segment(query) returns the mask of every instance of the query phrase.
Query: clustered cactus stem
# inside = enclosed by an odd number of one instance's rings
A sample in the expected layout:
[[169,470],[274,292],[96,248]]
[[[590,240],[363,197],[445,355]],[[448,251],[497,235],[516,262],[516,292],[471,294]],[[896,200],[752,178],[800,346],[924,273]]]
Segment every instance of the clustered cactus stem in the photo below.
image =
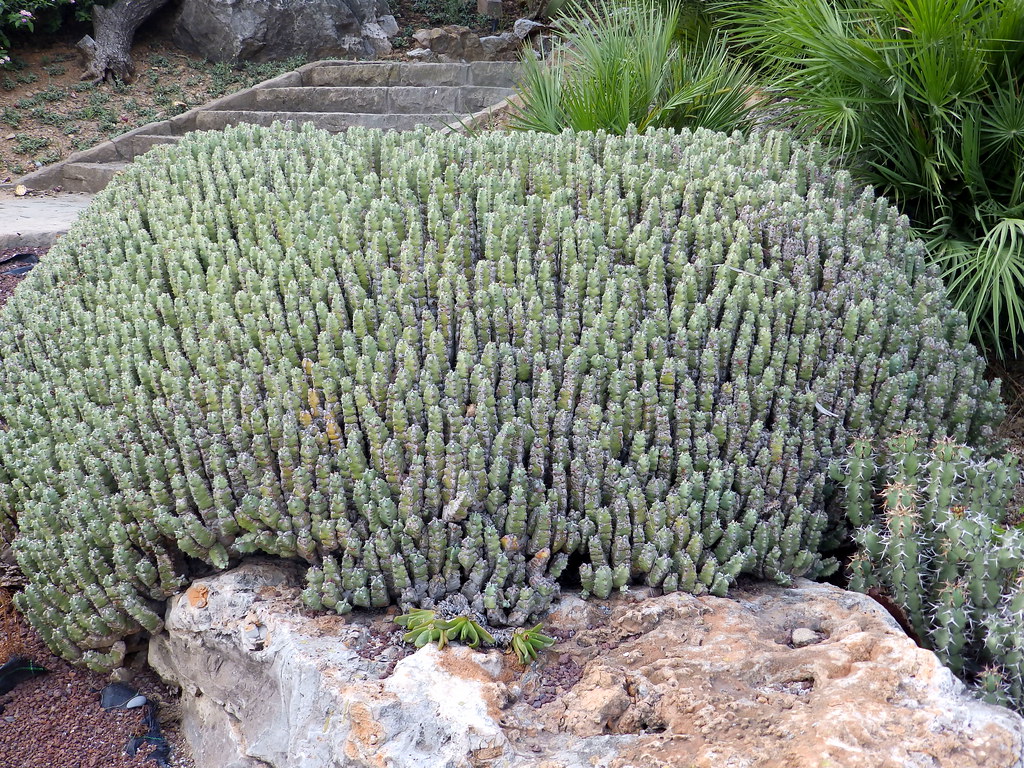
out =
[[864,438],[854,439],[848,456],[835,464],[834,475],[843,484],[859,550],[851,566],[851,588],[864,592],[877,587],[890,594],[904,610],[916,633],[953,672],[974,683],[987,700],[1024,709],[1024,531],[1005,525],[1004,518],[1020,475],[1016,458],[980,458],[974,450],[946,437],[930,442],[909,431],[876,443]]
[[631,584],[722,595],[741,573],[776,579],[821,575],[837,565],[822,553],[835,539],[825,483],[828,462],[844,451],[851,431],[885,438],[906,427],[963,441],[988,439],[1001,407],[919,243],[895,211],[780,133],[744,138],[706,132],[615,137],[600,134],[451,136],[352,130],[344,135],[246,127],[186,139],[137,161],[107,189],[9,302],[0,334],[0,529],[30,581],[18,604],[55,651],[96,669],[117,664],[120,637],[161,627],[160,601],[182,588],[189,557],[221,570],[244,554],[262,552],[309,563],[304,598],[310,607],[341,611],[392,604],[425,610],[458,593],[492,626],[528,626],[549,607],[572,556],[585,592],[602,598]]

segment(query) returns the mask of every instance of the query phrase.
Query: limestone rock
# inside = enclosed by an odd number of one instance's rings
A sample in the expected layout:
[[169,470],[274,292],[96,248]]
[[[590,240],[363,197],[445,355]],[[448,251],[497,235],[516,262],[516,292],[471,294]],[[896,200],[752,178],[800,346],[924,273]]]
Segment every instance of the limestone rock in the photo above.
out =
[[[974,700],[930,652],[918,648],[871,598],[800,580],[793,589],[758,585],[724,599],[636,590],[607,601],[584,601],[566,594],[544,625],[561,641],[529,669],[502,652],[428,646],[412,654],[389,616],[311,614],[299,604],[300,570],[289,564],[255,558],[236,570],[196,582],[208,590],[203,608],[180,596],[169,602],[165,632],[152,639],[149,658],[159,673],[183,688],[184,729],[198,764],[233,768],[475,766],[494,768],[623,768],[668,766],[770,768],[949,766],[957,768],[1024,767],[1024,721],[1015,713]],[[793,630],[814,632],[817,642],[796,649]]]
[[524,40],[537,30],[546,28],[546,25],[526,18],[520,18],[514,22],[512,30],[513,34],[520,40]]
[[431,63],[437,61],[437,56],[430,49],[420,48],[413,48],[406,51],[406,56],[411,60]]
[[[453,63],[485,60],[490,61],[517,61],[524,46],[524,40],[534,28],[519,23],[527,20],[520,19],[513,31],[479,38],[469,27],[453,25],[438,28],[417,30],[412,37],[420,47],[409,51],[408,55],[417,59]],[[529,21],[537,27],[543,26]]]
[[821,639],[817,632],[807,628],[801,627],[793,630],[791,636],[791,643],[796,648],[800,648],[817,642]]
[[412,36],[420,47],[430,50],[443,61],[457,62],[462,61],[468,62],[486,60],[486,54],[478,36],[467,27],[458,25],[449,25],[437,28],[416,30]]
[[480,43],[484,51],[487,60],[496,61],[517,61],[522,47],[522,41],[514,34],[510,32],[504,32],[497,35],[480,38]]
[[398,26],[385,0],[183,0],[173,28],[173,41],[180,47],[214,61],[263,61],[303,55],[310,59],[337,57],[354,58],[372,58],[391,50],[389,38],[398,33]]

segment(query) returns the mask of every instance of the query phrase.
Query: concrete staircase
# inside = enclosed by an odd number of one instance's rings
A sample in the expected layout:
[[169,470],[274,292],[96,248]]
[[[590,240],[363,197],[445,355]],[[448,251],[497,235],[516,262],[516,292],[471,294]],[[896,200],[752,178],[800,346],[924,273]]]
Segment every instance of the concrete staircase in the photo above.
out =
[[406,131],[422,124],[438,128],[472,123],[483,112],[514,94],[518,65],[505,62],[477,62],[461,64],[326,61],[313,63],[165,121],[149,124],[27,176],[17,182],[35,190],[59,188],[65,192],[95,193],[103,189],[118,171],[154,146],[174,143],[191,131],[219,130],[240,123],[269,125],[275,122],[309,123],[333,133],[357,126]]

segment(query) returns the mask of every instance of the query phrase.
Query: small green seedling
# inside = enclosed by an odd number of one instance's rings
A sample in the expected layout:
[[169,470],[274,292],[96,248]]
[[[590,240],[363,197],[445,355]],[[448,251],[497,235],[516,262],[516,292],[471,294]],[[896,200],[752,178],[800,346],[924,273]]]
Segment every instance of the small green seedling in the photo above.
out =
[[519,628],[514,631],[511,642],[511,646],[521,663],[527,664],[537,659],[537,651],[549,648],[555,644],[554,639],[540,632],[542,625],[538,624],[531,629]]
[[465,616],[459,616],[446,623],[444,628],[450,633],[452,638],[457,639],[469,647],[475,649],[483,642],[490,644],[494,643],[494,637],[475,621]]
[[404,641],[414,644],[417,648],[421,648],[430,642],[437,642],[439,648],[445,647],[449,640],[448,630],[446,626],[447,622],[438,622],[434,611],[427,609],[416,609],[397,617],[393,621],[408,630],[403,637]]

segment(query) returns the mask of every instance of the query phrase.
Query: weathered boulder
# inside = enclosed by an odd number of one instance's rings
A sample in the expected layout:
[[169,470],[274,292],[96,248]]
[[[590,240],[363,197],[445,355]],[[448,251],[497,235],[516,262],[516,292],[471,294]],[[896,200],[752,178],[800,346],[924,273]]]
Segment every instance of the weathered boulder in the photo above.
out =
[[547,25],[540,23],[530,19],[520,18],[515,21],[512,28],[512,33],[520,40],[526,40],[530,35],[539,30],[548,28]]
[[1007,768],[1024,765],[1024,721],[1013,712],[974,700],[930,652],[918,648],[871,598],[802,580],[792,589],[756,584],[725,599],[637,591],[599,602],[566,595],[545,624],[561,641],[529,669],[502,652],[428,646],[412,654],[388,615],[315,615],[300,607],[298,569],[280,562],[253,560],[230,572],[200,580],[168,606],[165,632],[152,639],[149,660],[161,675],[183,688],[183,724],[198,764],[230,768],[466,766],[560,768],[665,766],[777,768],[947,766],[959,768]]
[[479,38],[480,44],[484,51],[487,60],[496,61],[518,61],[519,53],[523,46],[523,41],[512,32],[504,32],[497,35],[488,36]]
[[486,54],[480,41],[480,37],[467,27],[458,25],[449,25],[442,27],[416,30],[412,36],[421,49],[428,49],[436,56],[445,61],[457,62],[462,61],[468,62],[486,60]]
[[448,63],[479,61],[518,61],[524,50],[533,50],[528,38],[537,30],[546,26],[526,19],[519,19],[514,24],[512,30],[489,36],[479,37],[468,27],[456,25],[417,30],[413,37],[419,47],[406,52],[409,57],[417,60]]
[[173,40],[178,46],[214,61],[263,61],[303,55],[311,59],[335,57],[370,59],[391,50],[390,38],[398,33],[398,26],[385,0],[183,0],[173,28]]

